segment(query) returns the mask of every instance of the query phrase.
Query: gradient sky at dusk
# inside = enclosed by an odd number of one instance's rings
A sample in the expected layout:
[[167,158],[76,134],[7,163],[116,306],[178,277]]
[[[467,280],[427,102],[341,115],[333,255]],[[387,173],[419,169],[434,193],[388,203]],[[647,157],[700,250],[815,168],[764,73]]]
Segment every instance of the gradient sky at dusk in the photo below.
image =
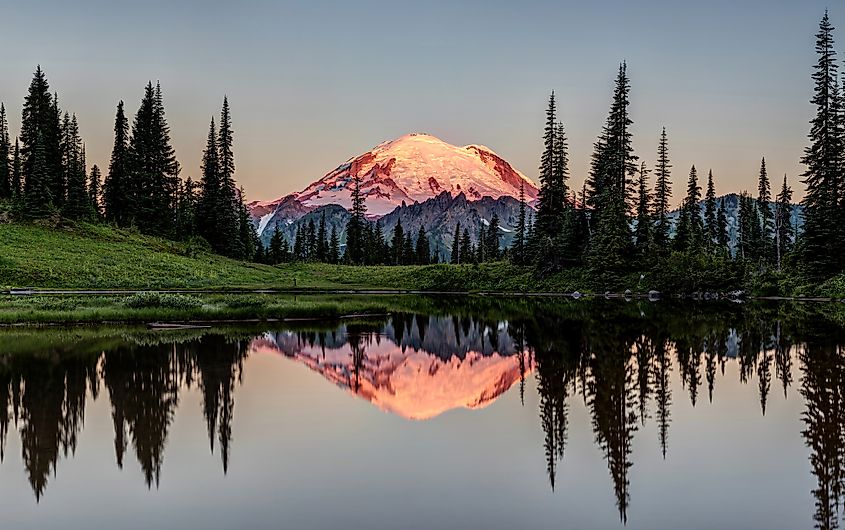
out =
[[[161,80],[173,141],[185,176],[197,177],[209,119],[218,112],[224,93],[229,96],[235,126],[237,177],[251,199],[270,199],[301,189],[343,161],[383,141],[411,132],[428,132],[457,145],[479,143],[489,146],[535,180],[548,91],[555,89],[569,137],[573,187],[583,182],[593,144],[606,116],[618,62],[628,60],[636,153],[652,165],[661,125],[669,130],[676,204],[683,195],[689,166],[694,163],[702,174],[712,167],[719,193],[755,188],[760,159],[765,154],[776,189],[786,172],[800,195],[799,164],[812,111],[810,104],[814,35],[828,0],[671,2],[477,1],[446,2],[356,1],[264,2],[164,1],[30,1],[5,4],[0,20],[0,99],[8,108],[13,135],[18,131],[22,99],[37,63],[42,65],[65,110],[77,113],[91,163],[108,166],[115,105],[122,98],[132,119],[147,80]],[[832,22],[845,29],[845,8],[832,7]],[[840,58],[845,58],[845,33],[838,31]]]

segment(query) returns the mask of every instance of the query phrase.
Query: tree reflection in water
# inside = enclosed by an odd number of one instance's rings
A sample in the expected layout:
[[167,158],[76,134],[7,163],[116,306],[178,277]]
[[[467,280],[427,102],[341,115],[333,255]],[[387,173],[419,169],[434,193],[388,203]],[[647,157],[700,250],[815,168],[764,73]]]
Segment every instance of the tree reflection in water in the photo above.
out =
[[[169,432],[182,395],[191,388],[200,391],[210,451],[219,451],[224,474],[229,470],[236,388],[242,383],[243,365],[249,353],[266,347],[305,364],[338,385],[384,409],[414,419],[429,419],[452,407],[483,408],[518,383],[521,403],[525,404],[526,378],[535,377],[547,475],[552,491],[560,481],[570,429],[569,416],[573,399],[585,403],[594,439],[605,458],[620,519],[624,524],[633,498],[630,471],[634,464],[633,441],[639,430],[654,421],[661,457],[670,454],[673,397],[672,380],[677,377],[693,408],[715,400],[728,363],[736,363],[741,383],[755,385],[761,414],[766,415],[773,388],[789,395],[796,362],[801,374],[799,391],[805,402],[802,435],[810,452],[810,469],[816,481],[814,521],[819,529],[838,528],[845,489],[845,336],[835,319],[799,306],[769,305],[668,307],[664,304],[595,302],[493,301],[441,315],[397,314],[383,321],[361,321],[323,327],[306,324],[269,334],[212,332],[181,336],[143,333],[105,340],[94,334],[77,339],[62,335],[53,340],[34,341],[22,351],[0,353],[0,461],[5,460],[9,433],[18,431],[24,468],[36,500],[42,497],[61,457],[73,456],[84,424],[86,404],[106,393],[111,406],[116,464],[122,469],[127,449],[133,451],[148,487],[160,484]],[[438,395],[400,395],[408,389],[426,389],[425,384],[437,385]],[[418,379],[409,382],[399,379],[400,367],[415,369],[401,371]]]

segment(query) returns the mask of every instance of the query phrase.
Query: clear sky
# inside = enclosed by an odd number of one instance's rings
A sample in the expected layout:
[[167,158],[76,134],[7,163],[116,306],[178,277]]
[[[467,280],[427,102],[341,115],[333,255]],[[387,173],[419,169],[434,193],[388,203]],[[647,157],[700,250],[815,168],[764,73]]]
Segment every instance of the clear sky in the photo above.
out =
[[[36,65],[41,64],[63,108],[78,115],[90,162],[108,166],[115,106],[123,98],[131,121],[148,80],[161,80],[169,123],[184,176],[197,176],[209,119],[218,112],[224,93],[229,96],[235,126],[237,177],[251,199],[271,199],[302,188],[349,158],[383,141],[411,132],[428,132],[456,145],[479,143],[490,147],[535,180],[547,95],[554,88],[569,135],[574,187],[583,182],[595,138],[606,116],[618,62],[627,60],[632,84],[632,114],[637,154],[652,165],[662,125],[669,131],[676,204],[682,197],[691,163],[703,174],[712,167],[719,193],[754,188],[761,156],[765,156],[774,182],[787,173],[800,197],[799,164],[812,112],[810,104],[814,35],[827,2],[815,0],[607,1],[340,1],[264,2],[75,0],[29,1],[4,4],[0,18],[0,99],[9,108],[13,135],[19,127],[21,103]],[[845,58],[845,6],[832,5],[831,17],[838,30],[840,58]]]

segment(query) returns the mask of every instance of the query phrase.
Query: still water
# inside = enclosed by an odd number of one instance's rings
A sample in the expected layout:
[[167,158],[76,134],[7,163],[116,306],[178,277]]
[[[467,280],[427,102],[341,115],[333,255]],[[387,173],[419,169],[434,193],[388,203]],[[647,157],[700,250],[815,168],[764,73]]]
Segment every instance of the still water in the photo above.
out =
[[845,343],[840,307],[789,305],[673,305],[647,302],[483,301],[446,303],[441,300],[419,305],[444,309],[329,322],[292,322],[271,327],[168,331],[128,328],[0,329],[0,528],[304,528],[597,528],[765,528],[770,529],[835,528],[841,524],[845,481]]

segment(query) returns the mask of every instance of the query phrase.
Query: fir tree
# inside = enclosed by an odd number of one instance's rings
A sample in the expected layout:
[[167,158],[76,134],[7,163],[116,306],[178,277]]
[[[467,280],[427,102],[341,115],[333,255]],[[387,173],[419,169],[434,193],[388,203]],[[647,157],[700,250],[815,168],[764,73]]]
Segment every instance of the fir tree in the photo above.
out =
[[12,154],[6,112],[4,104],[0,101],[0,200],[12,198],[12,176],[10,155]]
[[430,259],[430,249],[429,242],[424,229],[420,225],[417,235],[415,246],[416,263],[420,265],[425,265],[429,263]]
[[455,229],[452,246],[451,253],[451,264],[461,264],[461,224],[457,222]]
[[394,228],[391,245],[392,251],[392,257],[391,262],[395,265],[399,265],[403,264],[404,258],[403,252],[404,238],[404,233],[401,220],[397,220],[397,224]]
[[129,135],[129,125],[124,112],[124,104],[121,100],[117,107],[114,129],[114,142],[108,172],[103,187],[103,200],[106,219],[120,226],[126,226],[131,216],[128,211],[132,204],[130,196],[128,139]]
[[347,238],[346,250],[344,258],[347,262],[354,264],[359,264],[363,262],[364,244],[364,229],[366,221],[365,217],[366,209],[364,198],[361,192],[361,180],[360,176],[356,174],[353,178],[351,216],[347,224],[346,234]]
[[243,232],[243,224],[238,215],[240,203],[238,191],[234,181],[235,165],[233,147],[233,134],[230,111],[227,97],[224,97],[221,113],[217,144],[218,148],[219,194],[217,198],[219,236],[221,241],[221,253],[232,256],[237,255],[239,248],[238,239],[242,240],[239,246],[243,245],[243,233],[239,236],[239,232]]
[[300,261],[304,259],[304,252],[305,244],[303,235],[303,231],[300,223],[296,227],[294,239],[292,261]]
[[323,211],[320,220],[318,228],[316,246],[316,260],[320,262],[326,262],[328,257],[328,236],[327,232],[325,211]]
[[636,227],[634,233],[634,245],[639,257],[644,258],[651,244],[652,238],[652,219],[650,214],[651,200],[649,190],[647,177],[648,173],[645,162],[641,163],[637,184],[637,210]]
[[101,197],[101,171],[96,163],[91,169],[90,175],[88,181],[88,194],[91,207],[96,217],[100,217],[102,214]]
[[339,262],[340,258],[340,246],[339,237],[337,233],[336,228],[332,225],[329,244],[329,248],[328,259],[329,263],[335,264]]
[[834,47],[833,28],[826,11],[820,23],[815,47],[818,57],[812,77],[815,85],[811,102],[816,108],[816,115],[812,120],[809,134],[810,144],[805,150],[802,162],[807,168],[803,174],[806,187],[806,194],[803,201],[805,219],[804,230],[802,237],[803,259],[808,274],[815,279],[824,279],[842,270],[843,240],[842,196],[843,184],[843,154],[842,105],[837,78],[838,66]]
[[212,118],[210,123],[206,146],[203,152],[201,164],[201,174],[199,200],[197,208],[197,223],[198,235],[204,238],[215,252],[223,253],[227,246],[220,229],[219,215],[219,209],[221,205],[221,192],[217,137],[217,133],[214,118]]
[[410,230],[405,232],[405,236],[402,245],[402,259],[401,264],[406,265],[410,265],[415,264],[415,252],[411,234]]
[[495,212],[491,219],[484,242],[485,250],[485,259],[488,261],[495,261],[499,259],[500,236],[499,231],[499,217]]
[[668,219],[669,203],[672,194],[671,185],[671,164],[669,160],[667,135],[665,126],[662,131],[658,148],[658,158],[655,170],[656,175],[654,208],[655,226],[654,235],[655,245],[658,250],[664,253],[669,249],[669,236],[670,224]]
[[761,233],[761,257],[768,261],[774,252],[773,246],[774,218],[774,214],[770,206],[772,198],[770,189],[770,184],[767,172],[765,158],[762,158],[758,182],[758,202],[757,207],[760,213]]
[[476,251],[473,245],[470,237],[469,230],[465,227],[463,230],[460,247],[461,251],[461,263],[468,263],[472,261],[477,258]]
[[728,234],[728,229],[727,218],[725,210],[725,199],[723,198],[718,207],[716,218],[716,231],[715,238],[716,244],[720,252],[726,255],[730,254]]
[[786,174],[784,176],[782,188],[776,199],[775,221],[775,241],[776,263],[779,271],[781,269],[783,256],[787,253],[791,252],[793,240],[793,230],[791,218],[792,210],[792,189],[788,186]]
[[696,252],[701,250],[703,241],[704,229],[700,211],[701,189],[698,183],[697,172],[694,164],[691,168],[688,180],[687,193],[682,206],[682,213],[676,237],[675,245],[678,250]]
[[284,238],[279,228],[278,224],[275,224],[272,235],[269,242],[268,255],[269,263],[275,265],[285,261],[285,257],[283,254],[283,246]]
[[[26,214],[31,217],[43,216],[50,212],[54,204],[58,205],[65,194],[61,182],[61,174],[60,135],[57,108],[51,95],[46,77],[39,65],[35,72],[23,105],[20,135],[20,156],[22,161],[23,191],[26,196]],[[47,201],[41,204],[37,201]],[[35,153],[40,150],[40,154]]]
[[12,159],[11,182],[11,191],[14,198],[20,197],[23,193],[23,183],[22,162],[20,150],[19,140],[16,138]]
[[705,221],[706,247],[713,248],[717,243],[718,226],[717,217],[717,207],[716,194],[712,171],[711,169],[708,173],[707,189],[705,199]]
[[176,227],[176,234],[183,239],[187,239],[197,234],[197,215],[199,199],[198,186],[190,177],[184,182],[179,184],[177,196]]
[[235,254],[235,257],[239,257],[244,260],[252,260],[256,254],[256,250],[261,244],[260,240],[251,219],[249,211],[244,201],[244,192],[242,188],[238,190],[237,199],[238,226],[237,239],[236,243],[239,254]]
[[82,144],[78,127],[77,119],[74,114],[65,133],[65,158],[65,178],[64,183],[67,194],[62,209],[63,214],[70,219],[84,219],[90,217],[91,211],[91,203],[86,184],[87,177]]
[[516,229],[511,251],[511,258],[514,263],[518,265],[526,265],[526,254],[525,250],[526,238],[526,202],[524,190],[524,181],[520,180],[519,207],[519,211]]

